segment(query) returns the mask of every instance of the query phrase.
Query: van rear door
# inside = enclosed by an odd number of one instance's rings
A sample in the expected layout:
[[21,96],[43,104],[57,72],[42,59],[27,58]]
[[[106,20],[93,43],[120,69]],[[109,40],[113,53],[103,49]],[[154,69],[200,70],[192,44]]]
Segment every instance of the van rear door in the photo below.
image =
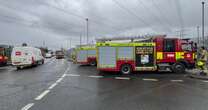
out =
[[14,49],[14,50],[12,54],[13,59],[12,57],[12,63],[14,64],[18,64],[16,65],[21,64],[31,64],[32,62],[32,53],[27,49],[21,48],[18,48]]

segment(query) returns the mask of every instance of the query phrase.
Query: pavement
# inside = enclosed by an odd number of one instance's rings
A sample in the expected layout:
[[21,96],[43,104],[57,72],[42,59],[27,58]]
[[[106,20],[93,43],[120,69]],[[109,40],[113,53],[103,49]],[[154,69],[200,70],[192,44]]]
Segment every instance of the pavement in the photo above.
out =
[[200,73],[203,71],[199,69],[192,69],[194,70],[189,70],[189,72],[188,76],[191,78],[199,79],[204,80],[208,80],[208,74],[207,76],[204,72],[204,75]]
[[177,74],[165,72],[156,73],[144,72],[138,72],[131,75],[120,75],[116,73],[101,73],[95,69],[97,67],[75,65],[64,59],[47,59],[45,64],[37,67],[18,70],[12,67],[8,67],[0,68],[0,110],[206,110],[208,107],[208,81],[189,78],[186,73]]

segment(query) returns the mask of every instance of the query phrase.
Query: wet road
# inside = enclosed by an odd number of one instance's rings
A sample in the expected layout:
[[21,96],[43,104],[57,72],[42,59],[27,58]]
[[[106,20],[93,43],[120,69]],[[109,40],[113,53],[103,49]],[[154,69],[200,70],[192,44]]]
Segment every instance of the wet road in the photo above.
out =
[[180,74],[166,73],[138,73],[134,75],[126,76],[116,75],[115,73],[107,74],[98,72],[95,67],[83,66],[74,65],[65,60],[50,59],[43,65],[33,68],[29,68],[17,71],[13,68],[9,67],[1,68],[0,71],[0,110],[206,110],[208,107],[208,81],[197,80],[188,78],[184,73]]

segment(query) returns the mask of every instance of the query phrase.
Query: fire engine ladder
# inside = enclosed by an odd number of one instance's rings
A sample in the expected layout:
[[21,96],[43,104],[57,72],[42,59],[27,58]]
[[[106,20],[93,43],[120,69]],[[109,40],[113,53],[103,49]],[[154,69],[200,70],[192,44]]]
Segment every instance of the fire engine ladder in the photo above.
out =
[[76,45],[77,48],[84,47],[95,47],[95,44],[85,44],[81,45]]
[[157,37],[166,37],[166,35],[143,35],[145,36],[140,36],[126,37],[119,37],[105,38],[96,39],[97,42],[101,42],[114,41],[129,40],[132,42],[134,42],[136,40],[140,40],[144,41],[147,40],[151,40]]

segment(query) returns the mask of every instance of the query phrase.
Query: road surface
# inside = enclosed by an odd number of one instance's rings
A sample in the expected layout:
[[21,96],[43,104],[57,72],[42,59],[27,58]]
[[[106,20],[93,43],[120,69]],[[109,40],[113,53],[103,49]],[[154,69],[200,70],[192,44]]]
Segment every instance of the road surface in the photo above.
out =
[[6,67],[0,68],[0,110],[206,110],[208,107],[208,81],[187,78],[185,73],[178,74],[168,73],[148,73],[142,72],[127,76],[118,75],[115,73],[99,73],[96,69],[96,67],[85,66],[81,66],[73,64],[64,59],[47,59],[45,64],[37,67],[18,70],[12,67]]

